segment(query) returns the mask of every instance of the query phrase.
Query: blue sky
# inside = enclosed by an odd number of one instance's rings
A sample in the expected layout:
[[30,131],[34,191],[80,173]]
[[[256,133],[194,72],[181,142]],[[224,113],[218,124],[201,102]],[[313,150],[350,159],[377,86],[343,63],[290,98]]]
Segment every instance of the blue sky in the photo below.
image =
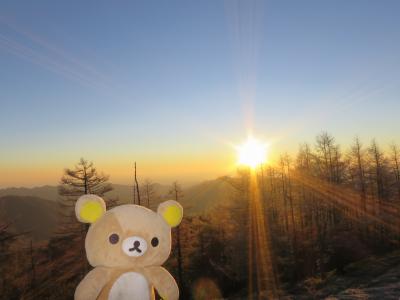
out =
[[[400,82],[400,32],[400,1],[211,1],[79,1],[1,1],[0,6],[0,152],[0,177],[6,178],[0,186],[55,183],[62,169],[84,156],[95,161],[118,182],[129,182],[129,170],[121,171],[127,163],[134,160],[141,162],[146,176],[167,181],[173,178],[190,181],[220,175],[227,170],[233,151],[229,144],[243,141],[250,129],[256,136],[274,141],[275,151],[294,151],[300,142],[313,140],[315,135],[324,129],[334,134],[339,142],[346,144],[357,134],[367,143],[374,137],[383,144],[399,140]],[[187,166],[175,169],[175,163]],[[40,172],[47,176],[36,176]]]

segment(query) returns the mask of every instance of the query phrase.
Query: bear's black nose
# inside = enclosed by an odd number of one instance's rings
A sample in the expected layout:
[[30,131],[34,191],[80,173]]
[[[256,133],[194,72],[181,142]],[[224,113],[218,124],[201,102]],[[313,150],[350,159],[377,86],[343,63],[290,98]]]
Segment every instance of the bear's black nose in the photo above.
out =
[[129,251],[136,251],[140,253],[143,251],[138,247],[140,246],[140,242],[139,241],[135,241],[133,245],[133,248],[130,248]]

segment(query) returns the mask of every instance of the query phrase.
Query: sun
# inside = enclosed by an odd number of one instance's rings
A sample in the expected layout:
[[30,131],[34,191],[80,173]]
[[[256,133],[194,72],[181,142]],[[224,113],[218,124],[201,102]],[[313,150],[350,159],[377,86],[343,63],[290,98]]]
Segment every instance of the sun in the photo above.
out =
[[267,151],[268,145],[257,140],[251,137],[249,137],[245,143],[241,145],[236,147],[238,158],[238,164],[247,166],[251,168],[255,168],[259,165],[265,163],[267,159]]

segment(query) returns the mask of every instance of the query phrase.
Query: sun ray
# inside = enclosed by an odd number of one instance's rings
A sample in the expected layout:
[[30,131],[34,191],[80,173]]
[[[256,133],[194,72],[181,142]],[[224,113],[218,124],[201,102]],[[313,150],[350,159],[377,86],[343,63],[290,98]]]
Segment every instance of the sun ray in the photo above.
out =
[[238,165],[242,165],[247,166],[253,169],[262,164],[266,162],[267,158],[267,153],[268,145],[259,141],[252,137],[249,137],[245,143],[241,145],[236,147],[238,158]]

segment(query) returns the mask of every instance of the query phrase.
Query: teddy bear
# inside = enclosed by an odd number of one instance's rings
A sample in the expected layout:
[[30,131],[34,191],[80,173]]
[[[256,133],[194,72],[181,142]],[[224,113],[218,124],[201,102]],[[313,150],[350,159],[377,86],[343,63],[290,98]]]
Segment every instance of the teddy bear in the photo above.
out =
[[77,219],[81,222],[90,224],[85,241],[85,248],[88,261],[94,268],[85,276],[76,289],[74,299],[79,300],[105,299],[110,300],[149,300],[155,298],[154,288],[162,298],[168,300],[177,300],[179,296],[179,289],[174,279],[168,271],[161,266],[169,257],[171,249],[171,228],[179,225],[183,215],[183,208],[178,202],[171,200],[166,201],[160,204],[156,212],[142,206],[130,204],[121,205],[108,210],[103,199],[98,196],[89,194],[80,197],[76,202],[75,211]]

